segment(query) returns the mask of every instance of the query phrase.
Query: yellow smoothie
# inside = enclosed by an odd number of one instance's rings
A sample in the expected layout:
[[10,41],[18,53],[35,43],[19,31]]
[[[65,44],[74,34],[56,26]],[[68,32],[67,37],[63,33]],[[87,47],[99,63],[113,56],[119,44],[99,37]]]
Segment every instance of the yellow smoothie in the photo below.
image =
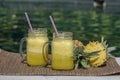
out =
[[52,67],[53,69],[64,70],[70,70],[74,68],[73,52],[73,40],[65,39],[55,39],[57,40],[53,40],[52,43]]
[[[37,35],[39,36],[32,37],[28,37],[27,40],[27,61],[28,65],[35,66],[45,66],[47,64],[45,60],[44,59],[43,55],[42,50],[44,43],[48,41],[48,38],[40,35],[41,36]],[[48,59],[47,56],[48,58],[48,49],[46,49],[45,58]]]

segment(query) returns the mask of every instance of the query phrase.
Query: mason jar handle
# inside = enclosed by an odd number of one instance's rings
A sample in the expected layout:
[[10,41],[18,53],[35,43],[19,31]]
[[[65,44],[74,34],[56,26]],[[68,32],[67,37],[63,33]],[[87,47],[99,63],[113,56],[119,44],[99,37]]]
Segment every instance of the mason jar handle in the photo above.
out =
[[26,55],[22,55],[26,52],[24,51],[23,50],[23,45],[26,40],[25,36],[24,39],[23,37],[20,41],[19,52],[22,59],[22,63],[26,63]]
[[51,64],[51,62],[49,58],[49,55],[47,60],[45,54],[46,48],[49,47],[47,46],[51,44],[51,41],[47,41],[49,42],[45,42],[42,49],[42,53],[44,61],[48,64]]

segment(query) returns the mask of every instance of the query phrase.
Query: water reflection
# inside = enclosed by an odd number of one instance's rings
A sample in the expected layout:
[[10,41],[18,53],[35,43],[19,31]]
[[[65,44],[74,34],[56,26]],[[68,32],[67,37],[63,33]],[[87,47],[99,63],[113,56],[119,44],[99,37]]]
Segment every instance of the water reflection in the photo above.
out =
[[[34,27],[44,27],[48,28],[49,38],[51,41],[52,37],[51,37],[54,30],[52,29],[50,20],[49,19],[49,15],[51,15],[53,16],[59,31],[70,31],[74,33],[74,39],[78,39],[85,43],[85,44],[89,42],[89,41],[100,40],[101,36],[104,36],[106,40],[107,39],[110,46],[117,46],[117,51],[116,51],[112,53],[116,56],[120,56],[120,46],[119,42],[120,40],[120,36],[119,38],[120,32],[117,30],[120,30],[120,15],[119,17],[118,13],[110,14],[105,12],[97,11],[91,11],[73,10],[30,10],[32,11],[28,11],[30,15],[31,21]],[[11,51],[16,52],[18,52],[19,42],[21,38],[25,35],[27,36],[28,26],[24,15],[24,11],[20,10],[16,11],[11,11],[7,9],[0,9],[0,33],[0,48]]]

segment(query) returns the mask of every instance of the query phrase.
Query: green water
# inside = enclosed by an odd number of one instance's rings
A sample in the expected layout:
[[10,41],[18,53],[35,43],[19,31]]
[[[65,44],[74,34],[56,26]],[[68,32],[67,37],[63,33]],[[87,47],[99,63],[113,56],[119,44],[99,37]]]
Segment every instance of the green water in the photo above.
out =
[[[54,31],[51,24],[49,17],[49,15],[51,15],[53,16],[57,27],[59,31],[70,31],[74,33],[74,39],[77,39],[82,41],[85,45],[90,41],[94,41],[99,40],[100,42],[101,35],[102,37],[103,35],[108,42],[109,46],[116,46],[117,48],[117,50],[111,53],[114,55],[120,57],[120,36],[119,38],[120,32],[120,17],[119,12],[117,13],[112,13],[104,12],[100,13],[95,11],[90,11],[72,10],[30,10],[32,11],[28,11],[33,27],[46,27],[48,30],[48,35],[50,40],[52,40],[52,34]],[[27,22],[24,15],[24,11],[20,10],[14,11],[12,11],[8,9],[0,9],[0,48],[1,48],[8,51],[17,52],[19,51],[19,45],[20,39],[26,36],[27,36],[28,26]]]

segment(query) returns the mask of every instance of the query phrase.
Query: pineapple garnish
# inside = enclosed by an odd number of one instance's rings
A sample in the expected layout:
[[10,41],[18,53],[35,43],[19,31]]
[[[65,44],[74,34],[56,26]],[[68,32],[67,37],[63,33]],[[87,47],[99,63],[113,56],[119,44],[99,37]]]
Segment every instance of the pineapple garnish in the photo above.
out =
[[102,42],[96,41],[90,42],[85,46],[79,41],[75,40],[75,44],[74,55],[75,65],[75,69],[76,69],[80,66],[84,67],[82,68],[98,67],[104,65],[107,60],[107,59],[109,56],[110,52],[116,49],[115,47],[108,47],[107,41],[104,41],[104,39],[102,36],[101,41]]

